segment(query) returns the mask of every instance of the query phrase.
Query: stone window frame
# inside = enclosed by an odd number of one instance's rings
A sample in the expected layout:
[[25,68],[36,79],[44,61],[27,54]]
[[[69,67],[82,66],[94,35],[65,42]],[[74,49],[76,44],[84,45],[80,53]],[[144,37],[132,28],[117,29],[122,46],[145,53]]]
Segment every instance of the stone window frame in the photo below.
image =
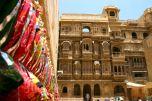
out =
[[84,38],[82,41],[82,52],[92,52],[93,51],[92,47],[93,49],[93,44],[91,39],[89,38]]
[[69,41],[64,41],[61,43],[62,51],[70,51],[71,49],[71,42]]
[[90,26],[83,26],[82,28],[82,32],[85,33],[90,33],[91,31],[91,30]]
[[113,46],[112,49],[112,54],[116,56],[118,55],[119,57],[119,55],[122,51],[122,47],[120,46]]
[[138,37],[136,32],[133,32],[131,33],[132,39],[138,39]]
[[102,42],[103,51],[109,51],[110,47],[110,46],[109,42],[105,41]]
[[115,10],[114,12],[113,10],[109,12],[110,17],[115,17],[116,15]]
[[117,64],[118,65],[114,65],[113,68],[113,73],[116,75],[121,75],[125,73],[125,66]]
[[144,32],[143,35],[143,39],[147,38],[149,35],[148,33]]
[[62,93],[67,94],[68,92],[68,87],[64,86],[62,89]]

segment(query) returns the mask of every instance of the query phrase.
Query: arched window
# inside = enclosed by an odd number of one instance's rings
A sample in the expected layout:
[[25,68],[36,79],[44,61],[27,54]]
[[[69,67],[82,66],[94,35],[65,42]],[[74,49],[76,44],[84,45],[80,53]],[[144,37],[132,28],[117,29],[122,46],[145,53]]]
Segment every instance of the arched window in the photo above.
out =
[[88,44],[84,44],[84,49],[88,51],[89,49],[89,45]]
[[117,66],[114,66],[114,72],[117,72]]
[[113,53],[120,53],[120,48],[116,47],[113,47]]
[[88,26],[84,26],[82,30],[83,33],[89,33],[90,31],[90,27]]
[[102,31],[105,35],[106,32],[106,29],[104,28],[103,27]]
[[115,16],[115,12],[114,11],[110,11],[110,16]]
[[83,93],[84,101],[91,101],[91,86],[89,84],[85,84],[83,87]]
[[82,40],[82,48],[83,52],[92,52],[92,40],[88,38],[86,38]]
[[144,38],[148,37],[148,33],[143,33],[143,38],[146,39]]
[[125,91],[124,93],[124,89],[123,86],[117,85],[116,87],[115,85],[114,91],[114,95],[118,95],[116,96],[120,95],[124,95]]
[[100,86],[97,84],[95,84],[94,87],[94,96],[100,96]]
[[124,38],[126,38],[126,33],[122,34],[124,35]]
[[67,87],[63,87],[62,92],[63,93],[67,93],[68,89],[67,91]]
[[137,58],[133,58],[134,63],[137,63]]
[[80,85],[79,84],[75,84],[74,87],[74,95],[76,96],[80,96],[80,90],[81,92]]
[[104,51],[108,51],[109,50],[109,46],[110,46],[108,42],[106,41],[105,40],[102,44],[103,48]]
[[71,43],[68,41],[63,41],[62,44],[62,48],[63,52],[65,50],[70,50]]
[[132,39],[137,39],[137,34],[134,32],[132,32]]

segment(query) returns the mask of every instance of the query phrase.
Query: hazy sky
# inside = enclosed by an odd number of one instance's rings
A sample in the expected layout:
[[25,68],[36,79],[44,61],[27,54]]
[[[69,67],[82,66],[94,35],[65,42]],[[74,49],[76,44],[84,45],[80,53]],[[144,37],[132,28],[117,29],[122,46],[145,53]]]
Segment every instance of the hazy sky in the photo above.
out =
[[59,14],[61,15],[63,13],[77,13],[94,14],[99,14],[101,13],[104,6],[106,6],[110,5],[118,7],[120,10],[120,18],[121,20],[132,19],[138,19],[143,13],[146,8],[152,7],[152,0],[59,0]]

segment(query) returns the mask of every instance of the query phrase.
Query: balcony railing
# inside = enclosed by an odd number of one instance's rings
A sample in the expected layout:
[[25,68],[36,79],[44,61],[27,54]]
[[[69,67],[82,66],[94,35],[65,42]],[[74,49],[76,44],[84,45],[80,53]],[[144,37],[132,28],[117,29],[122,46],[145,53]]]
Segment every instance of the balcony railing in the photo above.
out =
[[115,80],[125,80],[127,76],[125,72],[115,72],[114,74],[113,72],[113,76]]
[[125,61],[125,54],[120,52],[114,52],[113,54],[112,52],[112,57],[113,61]]
[[114,72],[113,75],[118,76],[123,76],[127,74],[124,72]]

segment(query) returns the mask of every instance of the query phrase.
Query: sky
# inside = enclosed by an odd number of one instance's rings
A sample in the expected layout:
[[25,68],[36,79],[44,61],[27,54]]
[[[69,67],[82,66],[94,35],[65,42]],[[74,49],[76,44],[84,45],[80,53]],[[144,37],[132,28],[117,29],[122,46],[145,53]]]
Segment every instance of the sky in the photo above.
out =
[[152,7],[152,0],[59,0],[59,13],[61,17],[61,14],[66,13],[76,13],[80,14],[78,13],[85,14],[101,14],[102,12],[103,7],[106,6],[115,6],[119,8],[120,10],[119,16],[120,20],[134,19],[135,20],[139,18],[144,12],[145,9],[151,7]]

